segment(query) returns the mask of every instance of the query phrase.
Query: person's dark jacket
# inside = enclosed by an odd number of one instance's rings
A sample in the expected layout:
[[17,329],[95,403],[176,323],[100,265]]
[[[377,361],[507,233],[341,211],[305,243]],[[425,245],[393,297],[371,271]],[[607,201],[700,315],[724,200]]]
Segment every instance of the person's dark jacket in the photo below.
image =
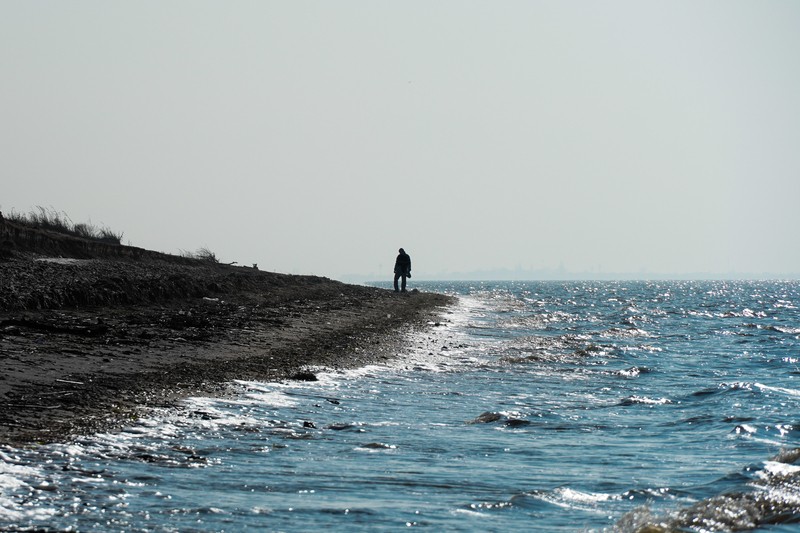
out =
[[401,275],[405,274],[406,276],[410,275],[411,269],[411,260],[409,255],[405,253],[400,253],[397,257],[394,269],[395,273]]

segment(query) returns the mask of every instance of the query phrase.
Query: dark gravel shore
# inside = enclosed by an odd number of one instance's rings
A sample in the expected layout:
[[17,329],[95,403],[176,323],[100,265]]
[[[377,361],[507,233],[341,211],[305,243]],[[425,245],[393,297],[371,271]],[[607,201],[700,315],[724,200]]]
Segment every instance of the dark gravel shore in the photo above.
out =
[[29,443],[67,440],[75,435],[119,427],[136,416],[141,407],[164,405],[191,394],[225,394],[227,383],[235,379],[281,380],[314,378],[306,369],[314,365],[345,368],[378,362],[397,355],[402,333],[412,328],[425,328],[438,321],[438,314],[452,299],[441,295],[414,291],[400,294],[382,289],[346,284],[320,277],[284,275],[151,253],[135,258],[55,258],[16,249],[0,263],[0,444],[24,445]]

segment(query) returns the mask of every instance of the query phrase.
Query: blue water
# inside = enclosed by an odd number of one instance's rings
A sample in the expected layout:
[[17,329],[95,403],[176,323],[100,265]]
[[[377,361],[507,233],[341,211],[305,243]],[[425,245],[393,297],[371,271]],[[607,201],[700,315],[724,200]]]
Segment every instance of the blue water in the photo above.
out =
[[418,289],[458,295],[460,302],[428,330],[411,332],[396,361],[347,373],[316,369],[319,382],[234,383],[235,395],[227,399],[193,398],[177,408],[153,411],[120,433],[89,436],[73,443],[24,450],[0,448],[0,527],[87,531],[353,531],[394,531],[414,526],[434,531],[635,531],[650,525],[649,531],[800,531],[800,413],[800,282],[455,282],[414,284]]

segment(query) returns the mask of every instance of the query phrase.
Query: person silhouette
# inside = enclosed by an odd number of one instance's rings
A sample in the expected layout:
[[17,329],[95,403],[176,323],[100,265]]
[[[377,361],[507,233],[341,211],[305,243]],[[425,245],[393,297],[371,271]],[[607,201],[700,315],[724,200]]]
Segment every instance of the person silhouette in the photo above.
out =
[[[406,279],[411,277],[411,257],[405,252],[403,248],[400,248],[394,267],[394,288],[395,292],[406,292]],[[398,286],[398,280],[401,279],[401,287]]]

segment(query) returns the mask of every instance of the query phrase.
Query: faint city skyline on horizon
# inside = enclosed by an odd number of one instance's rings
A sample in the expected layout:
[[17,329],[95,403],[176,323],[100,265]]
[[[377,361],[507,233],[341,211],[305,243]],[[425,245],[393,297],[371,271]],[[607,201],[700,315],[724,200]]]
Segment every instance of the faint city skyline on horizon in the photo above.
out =
[[[793,281],[800,280],[800,273],[784,273],[766,272],[756,273],[736,272],[718,273],[706,272],[684,273],[660,273],[640,271],[630,272],[577,271],[552,269],[547,270],[517,269],[495,269],[478,271],[425,273],[409,280],[409,288],[414,289],[414,283],[428,282],[465,281],[485,282],[496,281],[554,281],[693,281],[759,281],[763,280],[782,281]],[[391,276],[381,276],[375,274],[346,274],[337,278],[341,281],[352,283],[391,283]]]

